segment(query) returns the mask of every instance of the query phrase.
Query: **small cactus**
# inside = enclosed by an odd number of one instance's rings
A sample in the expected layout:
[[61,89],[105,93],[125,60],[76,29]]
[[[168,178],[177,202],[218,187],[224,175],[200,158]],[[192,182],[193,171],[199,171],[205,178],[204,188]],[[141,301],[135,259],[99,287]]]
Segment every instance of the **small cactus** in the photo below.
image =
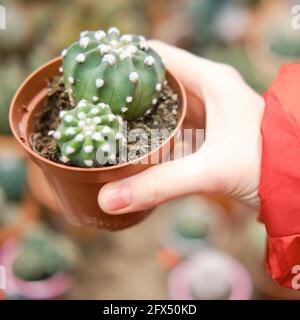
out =
[[113,114],[109,106],[105,103],[93,104],[85,100],[81,100],[74,109],[67,111],[60,111],[61,124],[56,131],[50,131],[48,135],[53,135],[57,142],[59,148],[62,155],[60,160],[65,163],[81,167],[93,167],[99,164],[112,163],[116,161],[118,146],[118,141],[123,138],[121,131],[122,118]]
[[135,35],[128,34],[120,35],[118,28],[110,28],[107,33],[101,30],[96,32],[88,31],[82,32],[80,39],[62,52],[64,81],[72,102],[74,104],[83,99],[95,104],[101,102],[109,104],[113,113],[124,116],[125,120],[133,120],[145,114],[156,102],[165,80],[165,69],[161,57],[152,49],[148,45],[144,37]]

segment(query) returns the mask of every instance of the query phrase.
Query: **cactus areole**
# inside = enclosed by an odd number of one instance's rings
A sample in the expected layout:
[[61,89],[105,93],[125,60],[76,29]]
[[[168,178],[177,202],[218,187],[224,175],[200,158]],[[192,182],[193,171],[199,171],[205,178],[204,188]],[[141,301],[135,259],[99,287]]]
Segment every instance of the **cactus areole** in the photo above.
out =
[[120,35],[120,31],[116,28],[110,28],[107,33],[103,31],[82,31],[79,41],[72,44],[69,48],[62,51],[64,81],[68,92],[74,105],[83,99],[95,104],[101,102],[108,104],[114,114],[123,116],[125,120],[134,120],[142,116],[156,103],[165,78],[165,68],[161,58],[147,43],[144,37],[130,34]]

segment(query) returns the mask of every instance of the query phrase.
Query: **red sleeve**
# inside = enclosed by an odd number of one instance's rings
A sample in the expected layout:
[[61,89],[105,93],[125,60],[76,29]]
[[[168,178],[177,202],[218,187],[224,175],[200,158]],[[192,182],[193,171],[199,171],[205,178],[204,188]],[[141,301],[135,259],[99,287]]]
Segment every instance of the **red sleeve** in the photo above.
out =
[[268,235],[267,267],[273,279],[283,286],[300,290],[300,278],[299,274],[300,268],[300,64],[290,64],[282,67],[277,78],[272,84],[265,94],[265,111],[261,129],[263,141],[261,181],[260,188],[261,209],[260,220],[265,224]]

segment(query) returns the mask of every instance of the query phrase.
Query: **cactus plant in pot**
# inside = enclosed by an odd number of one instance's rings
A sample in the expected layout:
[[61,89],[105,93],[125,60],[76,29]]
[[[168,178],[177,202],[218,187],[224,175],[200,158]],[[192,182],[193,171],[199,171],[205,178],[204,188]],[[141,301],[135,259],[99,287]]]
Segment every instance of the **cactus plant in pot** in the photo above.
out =
[[[161,58],[149,45],[144,37],[130,34],[120,35],[118,28],[111,28],[106,32],[101,30],[96,32],[86,31],[81,33],[80,39],[62,51],[62,57],[54,59],[33,73],[23,84],[15,95],[10,112],[10,124],[15,137],[27,151],[32,159],[44,172],[58,200],[62,211],[70,222],[80,225],[116,230],[128,227],[141,221],[148,213],[131,214],[112,216],[105,213],[98,207],[97,198],[100,189],[105,183],[128,177],[144,170],[151,166],[151,159],[162,159],[163,147],[173,147],[175,137],[181,127],[186,111],[186,96],[182,86],[176,77],[166,70]],[[141,129],[145,134],[147,143],[151,129],[167,129],[171,130],[153,147],[145,144],[136,152],[136,146],[130,139],[130,132]]]
[[74,243],[66,237],[55,232],[44,225],[40,224],[35,224],[27,228],[26,232],[19,240],[11,238],[5,242],[1,248],[0,257],[1,264],[7,269],[7,289],[13,294],[21,295],[23,297],[33,299],[48,299],[55,298],[61,295],[70,288],[72,281],[72,273],[77,265],[79,254],[78,250]]

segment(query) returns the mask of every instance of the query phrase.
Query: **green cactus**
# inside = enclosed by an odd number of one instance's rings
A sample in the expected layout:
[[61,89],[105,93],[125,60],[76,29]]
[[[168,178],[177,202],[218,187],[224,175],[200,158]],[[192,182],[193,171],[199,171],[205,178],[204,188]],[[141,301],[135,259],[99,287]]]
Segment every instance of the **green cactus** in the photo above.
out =
[[284,58],[289,58],[291,59],[300,57],[300,38],[298,33],[294,30],[286,30],[282,29],[284,30],[279,30],[271,36],[271,40],[270,47],[271,51],[277,55]]
[[[2,213],[5,207],[6,203],[6,198],[5,193],[3,189],[3,188],[0,187],[0,214],[1,212]],[[0,215],[0,220],[1,218],[1,214]]]
[[81,100],[74,109],[60,112],[61,123],[56,131],[50,131],[48,135],[53,135],[56,140],[62,155],[60,160],[64,163],[81,167],[91,167],[107,163],[115,163],[118,149],[118,141],[124,137],[121,132],[122,122],[121,117],[113,114],[109,106],[105,103],[93,104],[85,100]]
[[15,275],[19,278],[26,281],[36,281],[46,279],[59,272],[64,272],[73,270],[77,263],[78,259],[78,252],[77,248],[72,241],[65,237],[47,229],[43,226],[40,226],[24,236],[20,251],[13,263],[12,269]]
[[96,32],[88,31],[82,32],[80,39],[62,52],[63,62],[63,70],[65,85],[74,105],[83,99],[93,103],[103,102],[109,104],[113,113],[119,115],[123,115],[126,120],[133,120],[145,114],[152,106],[156,104],[159,93],[165,80],[165,69],[161,57],[152,49],[148,45],[144,37],[135,35],[128,34],[120,35],[118,28],[110,28],[107,33],[101,30]]

